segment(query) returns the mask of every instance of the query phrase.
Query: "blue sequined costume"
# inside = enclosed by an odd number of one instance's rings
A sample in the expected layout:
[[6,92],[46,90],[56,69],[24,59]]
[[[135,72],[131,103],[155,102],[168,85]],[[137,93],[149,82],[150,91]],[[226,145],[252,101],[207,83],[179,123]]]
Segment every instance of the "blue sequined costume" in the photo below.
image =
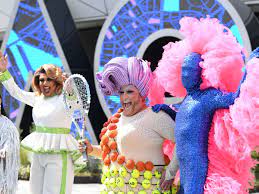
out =
[[191,53],[190,55],[186,56],[183,64],[182,65],[182,82],[187,91],[187,95],[183,101],[176,116],[175,137],[180,168],[180,180],[181,184],[179,194],[202,194],[204,190],[204,185],[206,180],[208,165],[208,137],[214,113],[217,109],[226,108],[233,104],[235,99],[239,94],[239,90],[235,93],[224,93],[214,88],[210,88],[205,90],[200,90],[201,76],[201,69],[199,65],[201,58],[199,54],[195,53]]

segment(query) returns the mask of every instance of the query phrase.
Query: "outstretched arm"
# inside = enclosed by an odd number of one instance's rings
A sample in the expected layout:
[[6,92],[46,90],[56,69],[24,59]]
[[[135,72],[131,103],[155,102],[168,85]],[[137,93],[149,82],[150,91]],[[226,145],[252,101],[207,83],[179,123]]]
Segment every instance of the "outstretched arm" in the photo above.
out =
[[225,93],[219,90],[213,89],[208,90],[208,93],[211,93],[208,98],[213,100],[209,102],[208,105],[213,107],[214,108],[218,109],[223,108],[229,108],[230,105],[234,104],[235,99],[239,97],[240,93],[241,86],[244,81],[245,81],[247,73],[246,74],[246,69],[245,71],[238,87],[236,91],[237,92],[233,92]]
[[34,106],[35,100],[35,93],[31,92],[27,92],[23,90],[20,89],[15,82],[13,78],[7,69],[7,65],[8,63],[6,55],[5,58],[1,52],[0,53],[0,82],[2,82],[2,83],[11,96],[15,98],[20,101],[25,102],[23,103],[27,104],[31,106]]
[[172,185],[175,178],[177,172],[179,168],[179,164],[176,153],[176,145],[174,149],[173,157],[166,169],[163,173],[162,176],[160,183],[160,188],[163,190],[168,190]]
[[[84,142],[86,146],[86,148],[84,147],[83,142],[79,141],[79,143],[78,148],[80,152],[82,152],[86,151],[87,153],[88,154],[97,158],[101,158],[101,147],[98,145],[91,145],[91,143],[86,139],[85,138]],[[87,150],[84,150],[85,149]]]
[[179,168],[179,164],[176,152],[176,145],[174,149],[173,157],[172,159],[167,167],[166,171],[165,180],[169,180],[174,179],[177,172]]
[[168,114],[171,118],[171,119],[175,121],[176,113],[179,107],[178,106],[179,104],[177,104],[177,106],[176,106],[172,105],[162,104],[157,104],[153,106],[152,105],[152,110],[157,113],[162,110],[163,111]]

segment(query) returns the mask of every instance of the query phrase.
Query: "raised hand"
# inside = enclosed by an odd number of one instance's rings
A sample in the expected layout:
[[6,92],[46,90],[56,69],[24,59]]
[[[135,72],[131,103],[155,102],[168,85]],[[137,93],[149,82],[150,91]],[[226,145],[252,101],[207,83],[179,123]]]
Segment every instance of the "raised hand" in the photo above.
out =
[[162,110],[163,111],[169,115],[174,121],[176,116],[176,111],[171,108],[169,108],[171,107],[165,104],[157,104],[153,106],[152,105],[152,110],[157,113],[158,112]]
[[7,68],[8,60],[7,61],[7,56],[3,56],[3,54],[0,50],[0,72],[4,72]]
[[162,191],[166,191],[170,189],[173,184],[174,179],[166,180],[165,177],[166,172],[165,170],[162,174],[162,176],[160,182],[160,187]]

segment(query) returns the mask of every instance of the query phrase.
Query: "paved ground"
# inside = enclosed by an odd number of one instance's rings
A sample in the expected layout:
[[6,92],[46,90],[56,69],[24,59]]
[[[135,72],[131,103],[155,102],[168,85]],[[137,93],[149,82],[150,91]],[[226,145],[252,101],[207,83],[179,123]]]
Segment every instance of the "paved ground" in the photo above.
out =
[[[74,184],[72,194],[99,194],[100,192],[100,184]],[[29,191],[29,182],[27,181],[19,181],[18,188],[18,190],[16,194],[32,194]],[[253,193],[255,194],[259,194],[259,193]]]
[[[74,184],[72,194],[99,194],[100,192],[100,184]],[[29,182],[27,181],[19,181],[18,188],[18,190],[16,194],[32,194],[29,191]]]

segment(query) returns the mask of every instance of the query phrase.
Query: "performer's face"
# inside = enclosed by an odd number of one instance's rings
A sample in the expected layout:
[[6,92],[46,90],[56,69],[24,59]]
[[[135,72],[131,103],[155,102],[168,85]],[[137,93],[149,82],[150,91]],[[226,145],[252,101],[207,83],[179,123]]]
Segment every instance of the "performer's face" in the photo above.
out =
[[54,80],[48,77],[47,76],[46,74],[42,73],[40,73],[39,80],[39,85],[40,89],[44,96],[49,97],[54,95],[56,90],[56,84]]
[[120,97],[120,101],[123,108],[124,109],[123,114],[126,116],[132,116],[146,108],[145,99],[145,98],[141,96],[138,90],[135,86],[131,85],[124,85],[119,92]]
[[182,65],[182,81],[183,85],[187,90],[188,92],[188,89],[192,89],[199,85],[201,80],[201,68],[199,65],[199,64],[201,60],[200,55],[196,53],[193,53],[191,54],[185,58],[184,62]]

